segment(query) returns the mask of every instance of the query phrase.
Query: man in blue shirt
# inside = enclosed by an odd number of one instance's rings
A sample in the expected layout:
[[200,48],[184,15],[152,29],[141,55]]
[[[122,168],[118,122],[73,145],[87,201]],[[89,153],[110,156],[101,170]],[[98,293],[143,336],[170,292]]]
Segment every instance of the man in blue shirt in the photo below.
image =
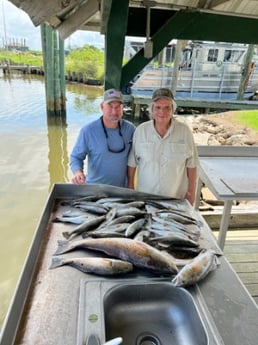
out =
[[[70,156],[70,165],[73,173],[72,182],[75,184],[105,184],[123,187],[127,187],[127,159],[131,147],[132,139],[135,127],[132,123],[126,120],[122,119],[123,111],[123,98],[120,91],[113,89],[109,89],[104,92],[104,98],[101,104],[102,116],[98,119],[86,125],[81,129],[75,145]],[[87,156],[87,175],[84,174],[84,161]]]

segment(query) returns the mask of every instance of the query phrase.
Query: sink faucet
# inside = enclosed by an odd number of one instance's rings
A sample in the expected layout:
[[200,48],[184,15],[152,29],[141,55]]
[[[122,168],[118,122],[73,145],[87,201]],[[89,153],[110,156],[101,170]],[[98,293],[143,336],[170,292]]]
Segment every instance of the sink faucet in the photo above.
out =
[[118,345],[122,344],[123,339],[120,337],[119,337],[112,339],[102,345]]
[[[88,338],[86,344],[87,345],[100,345],[100,341],[98,336],[95,334],[91,334]],[[120,337],[116,337],[118,338],[114,338],[104,343],[103,345],[118,345],[122,344],[123,339]]]

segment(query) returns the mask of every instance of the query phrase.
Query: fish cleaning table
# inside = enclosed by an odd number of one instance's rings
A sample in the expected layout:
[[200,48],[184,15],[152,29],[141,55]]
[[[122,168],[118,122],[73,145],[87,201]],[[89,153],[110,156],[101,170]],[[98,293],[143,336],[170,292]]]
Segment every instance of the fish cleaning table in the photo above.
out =
[[198,146],[199,158],[199,165],[198,176],[199,176],[197,188],[195,209],[198,209],[200,200],[201,190],[203,184],[211,191],[218,200],[224,201],[224,207],[219,230],[218,243],[221,249],[223,250],[230,219],[231,211],[234,200],[258,200],[258,151],[257,147],[242,147],[234,146],[230,147],[222,146]]
[[[92,195],[98,196],[104,193],[109,197],[119,197],[137,200],[153,199],[153,195],[138,192],[124,188],[102,185],[87,185],[83,186],[68,184],[55,184],[45,206],[14,295],[0,335],[0,345],[76,345],[86,345],[91,334],[96,334],[102,345],[106,340],[105,319],[103,313],[105,292],[109,289],[121,285],[126,286],[140,283],[144,284],[164,282],[164,277],[168,285],[173,277],[156,276],[143,269],[137,269],[122,276],[116,277],[97,276],[93,274],[84,273],[72,267],[66,266],[51,270],[49,268],[54,256],[59,240],[63,240],[62,232],[66,229],[71,229],[71,225],[52,221],[68,207],[62,204],[65,201]],[[198,345],[233,345],[240,344],[257,345],[258,313],[258,307],[221,251],[209,227],[199,212],[195,210],[186,200],[175,200],[176,205],[185,207],[185,212],[199,221],[201,234],[200,239],[202,243],[219,253],[219,267],[194,286],[187,288],[193,299],[207,334]],[[95,252],[79,249],[66,254],[65,257],[100,257],[104,254]],[[155,342],[160,345],[175,344],[196,344],[196,342],[189,342],[179,339],[174,341],[174,332],[167,325],[165,329],[169,331],[171,342]],[[130,345],[139,345],[147,342],[146,337],[144,342],[131,341]],[[173,318],[179,321],[182,327],[187,326],[181,319]],[[168,304],[161,302],[160,307]],[[148,337],[148,343],[153,343]],[[123,341],[123,345],[129,344]],[[170,312],[171,317],[175,314]]]

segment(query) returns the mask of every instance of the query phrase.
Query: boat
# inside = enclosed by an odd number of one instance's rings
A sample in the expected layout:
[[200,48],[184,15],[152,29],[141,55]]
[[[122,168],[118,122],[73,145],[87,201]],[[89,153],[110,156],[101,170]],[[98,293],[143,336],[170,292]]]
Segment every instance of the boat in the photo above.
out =
[[[139,74],[137,79],[131,84],[131,92],[132,96],[150,96],[153,90],[162,87],[172,88],[173,76],[177,74],[176,92],[175,97],[222,99],[236,99],[239,89],[241,79],[244,73],[245,65],[245,61],[248,49],[248,45],[244,44],[216,42],[191,41],[183,48],[180,60],[177,73],[175,74],[173,70],[175,52],[173,52],[173,48],[169,47],[172,52],[164,56],[172,56],[172,59],[165,58],[164,62],[157,68],[154,60]],[[245,98],[251,97],[258,89],[258,55],[255,48],[251,61],[247,66],[248,70],[246,74],[244,93]]]

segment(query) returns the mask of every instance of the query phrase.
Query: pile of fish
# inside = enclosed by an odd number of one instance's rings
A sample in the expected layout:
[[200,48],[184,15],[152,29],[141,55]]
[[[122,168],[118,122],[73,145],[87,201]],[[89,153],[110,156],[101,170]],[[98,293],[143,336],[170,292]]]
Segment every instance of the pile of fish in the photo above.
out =
[[[115,197],[103,197],[95,195],[63,202],[62,205],[69,209],[61,215],[56,217],[53,221],[74,224],[70,230],[61,232],[65,240],[58,241],[58,247],[55,253],[50,268],[54,268],[65,265],[69,265],[87,273],[106,275],[124,274],[132,271],[134,267],[144,268],[155,274],[164,275],[176,275],[172,282],[178,286],[184,286],[195,283],[204,277],[218,265],[217,256],[213,251],[202,248],[199,243],[201,222],[188,215],[182,203],[177,201],[159,200],[133,200]],[[82,258],[67,258],[59,255],[81,248],[103,252],[111,258],[86,257]],[[184,267],[179,270],[179,266]]]

